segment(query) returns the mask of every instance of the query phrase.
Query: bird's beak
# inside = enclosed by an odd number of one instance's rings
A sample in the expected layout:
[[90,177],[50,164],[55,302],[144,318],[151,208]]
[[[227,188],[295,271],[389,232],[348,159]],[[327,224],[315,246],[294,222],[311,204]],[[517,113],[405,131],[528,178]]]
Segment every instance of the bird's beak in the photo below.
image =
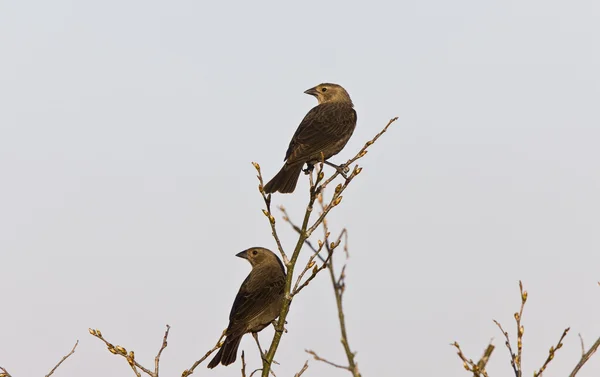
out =
[[314,87],[309,89],[303,92],[306,94],[311,95],[316,97],[318,93],[317,89],[318,88]]
[[237,256],[237,257],[245,259],[249,259],[247,257],[247,250],[245,250],[235,255]]

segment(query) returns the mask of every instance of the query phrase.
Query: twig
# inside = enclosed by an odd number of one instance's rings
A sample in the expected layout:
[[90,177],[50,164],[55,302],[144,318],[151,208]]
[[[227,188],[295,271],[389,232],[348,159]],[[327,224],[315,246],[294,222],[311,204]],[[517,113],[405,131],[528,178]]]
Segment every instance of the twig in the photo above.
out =
[[161,346],[157,355],[155,358],[155,377],[159,377],[159,364],[161,355],[163,351],[167,346],[167,340],[170,329],[170,327],[167,323],[166,328],[166,329]]
[[569,376],[569,377],[573,377],[576,376],[579,371],[592,356],[597,350],[600,346],[600,338],[598,338],[588,351],[583,354],[580,360],[575,367]]
[[486,370],[486,366],[493,351],[494,351],[495,347],[491,342],[491,340],[489,344],[486,348],[480,360],[476,363],[471,359],[467,359],[461,349],[459,344],[456,341],[450,345],[454,346],[457,350],[457,354],[463,362],[463,366],[467,371],[472,372],[474,377],[488,377],[488,374]]
[[314,351],[310,350],[306,350],[304,351],[311,355],[312,355],[315,360],[320,361],[337,368],[346,370],[351,371],[349,367],[337,364],[323,358],[317,355]]
[[60,360],[46,376],[47,377],[51,376],[60,365],[68,358],[73,354],[74,354],[76,348],[78,344],[78,340],[77,340],[71,351]]
[[[292,222],[288,214],[286,209],[282,206],[279,206],[280,211],[283,213],[283,220],[289,224],[299,235],[303,231],[293,222]],[[317,258],[319,258],[321,262],[325,262],[325,258],[319,254],[319,249],[314,246],[309,239],[305,240],[305,244],[316,254],[317,254]]]
[[257,171],[258,174],[257,177],[259,181],[259,191],[265,203],[266,209],[263,209],[263,213],[269,220],[273,237],[276,242],[279,251],[282,257],[283,263],[287,266],[289,262],[288,258],[281,244],[275,225],[276,221],[274,217],[271,212],[271,194],[265,194],[262,175],[260,165],[255,162],[251,162]]
[[[75,350],[78,345],[78,339],[70,352],[64,356],[62,358],[50,371],[45,377],[49,377],[58,369],[60,365],[72,355],[74,354]],[[12,376],[5,368],[0,366],[0,377],[12,377]]]
[[294,375],[294,377],[300,377],[308,368],[308,360],[307,360],[299,372]]
[[152,377],[156,377],[153,372],[139,364],[135,359],[135,355],[133,351],[130,351],[128,355],[126,348],[119,345],[115,346],[106,340],[99,329],[93,329],[89,328],[89,333],[93,336],[99,339],[104,342],[108,349],[112,354],[119,355],[125,358],[132,369],[136,375],[136,376],[140,377],[140,372],[135,368],[138,368],[148,375]]
[[199,365],[211,355],[211,354],[222,346],[222,340],[225,336],[226,334],[226,330],[223,330],[223,331],[220,337],[215,345],[211,350],[207,351],[205,355],[195,362],[190,368],[183,371],[182,373],[182,377],[186,377],[192,374],[197,366]]
[[495,324],[499,327],[500,331],[502,332],[506,339],[505,344],[509,351],[509,353],[511,357],[511,365],[516,376],[520,376],[516,366],[515,359],[515,355],[511,348],[509,336],[507,331],[505,331],[499,322],[495,320],[493,320]]
[[[367,152],[367,149],[374,143],[386,132],[390,125],[396,121],[399,117],[395,117],[390,119],[386,126],[377,134],[373,138],[367,142],[365,144],[357,154],[352,158],[347,161],[343,166],[348,166],[364,156]],[[336,170],[336,172],[322,184],[323,189],[325,187],[339,175],[341,174]]]
[[546,368],[554,357],[555,356],[555,352],[563,346],[562,340],[563,342],[563,340],[566,336],[570,329],[571,328],[566,328],[568,329],[565,329],[556,346],[552,346],[549,351],[549,354],[547,358],[541,368],[536,372],[534,370],[534,377],[541,377]]
[[242,377],[246,377],[246,368],[245,355],[243,349],[241,355],[242,366],[241,371]]
[[494,320],[494,322],[499,328],[505,337],[506,339],[505,345],[509,351],[511,359],[511,365],[516,377],[521,377],[522,375],[521,361],[522,351],[522,340],[524,332],[524,328],[521,324],[522,316],[525,304],[527,300],[527,292],[523,290],[523,286],[521,281],[519,281],[520,294],[521,298],[521,304],[519,312],[516,312],[514,315],[517,327],[517,354],[514,353],[511,347],[509,336],[507,331],[504,330],[498,321]]
[[[319,249],[315,248],[307,239],[305,242],[317,256],[324,244],[328,249],[328,255],[327,260],[323,260],[324,264],[319,269],[329,268],[330,277],[336,299],[336,303],[338,311],[338,317],[342,339],[341,341],[348,360],[349,366],[343,368],[352,372],[354,376],[361,376],[355,361],[355,355],[350,349],[345,323],[345,317],[342,302],[342,298],[345,288],[345,264],[338,278],[336,277],[332,260],[333,250],[338,247],[344,237],[344,250],[347,258],[349,256],[348,251],[348,234],[345,228],[341,231],[335,242],[329,244],[329,232],[327,219],[324,218],[321,225],[323,227],[325,242],[319,241]],[[300,233],[301,229],[292,222],[284,209],[284,220],[290,224],[294,230]],[[319,203],[322,209],[324,208],[323,195],[322,191],[318,198]],[[314,278],[315,274],[310,277]]]

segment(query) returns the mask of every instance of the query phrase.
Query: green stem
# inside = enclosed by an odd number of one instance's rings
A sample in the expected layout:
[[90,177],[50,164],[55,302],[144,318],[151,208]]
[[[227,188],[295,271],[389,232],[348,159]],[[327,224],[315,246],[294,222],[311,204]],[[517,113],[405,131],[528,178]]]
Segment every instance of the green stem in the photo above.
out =
[[331,258],[328,265],[329,274],[334,290],[338,312],[338,317],[340,325],[341,335],[341,341],[347,357],[348,363],[348,367],[353,375],[355,377],[362,377],[355,363],[354,354],[351,350],[348,339],[342,300],[343,292],[336,278],[333,263],[333,258]]
[[306,210],[298,240],[291,258],[289,262],[286,266],[286,274],[285,295],[284,300],[278,321],[275,327],[275,333],[267,354],[263,360],[262,377],[268,377],[274,357],[284,331],[285,322],[290,309],[291,302],[292,300],[291,291],[293,284],[293,275],[295,266],[301,250],[307,238],[307,234],[306,232],[315,201],[317,196],[314,187],[311,191],[309,203]]

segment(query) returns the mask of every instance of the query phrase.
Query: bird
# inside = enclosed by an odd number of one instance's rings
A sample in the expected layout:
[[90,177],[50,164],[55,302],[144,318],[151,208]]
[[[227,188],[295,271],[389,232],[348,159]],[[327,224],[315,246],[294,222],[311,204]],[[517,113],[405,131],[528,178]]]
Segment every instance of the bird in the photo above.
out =
[[273,322],[279,315],[283,303],[286,277],[284,266],[278,257],[270,250],[260,247],[252,247],[235,255],[248,260],[252,266],[252,270],[242,284],[233,303],[230,313],[228,326],[225,333],[226,339],[216,355],[207,366],[212,369],[220,364],[228,365],[236,361],[238,347],[244,334],[251,332],[258,344],[257,333]]
[[[308,112],[301,122],[291,140],[284,159],[285,163],[279,172],[262,188],[266,194],[277,192],[284,193],[292,193],[295,189],[300,174],[305,163],[308,165],[308,171],[323,158],[326,160],[340,152],[346,145],[353,133],[357,122],[357,115],[352,101],[347,91],[341,85],[330,83],[323,83],[303,92],[316,97],[318,104]],[[327,162],[327,164],[335,167],[338,171],[343,172],[340,167]]]

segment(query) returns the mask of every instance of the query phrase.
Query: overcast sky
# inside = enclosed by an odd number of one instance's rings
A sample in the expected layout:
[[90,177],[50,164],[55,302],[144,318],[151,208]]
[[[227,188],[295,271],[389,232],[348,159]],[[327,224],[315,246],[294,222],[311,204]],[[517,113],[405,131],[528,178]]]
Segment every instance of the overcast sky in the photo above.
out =
[[[364,168],[329,219],[334,233],[347,226],[350,251],[345,302],[350,342],[364,376],[468,376],[449,344],[457,339],[469,357],[478,358],[492,336],[497,347],[488,366],[491,377],[512,374],[503,340],[491,319],[497,319],[514,334],[513,314],[519,307],[518,280],[522,279],[530,295],[524,316],[525,333],[523,363],[527,376],[540,366],[566,326],[572,330],[545,376],[566,376],[580,358],[579,332],[590,346],[600,333],[600,7],[597,1],[470,0],[293,2],[96,1],[0,1],[0,363],[15,377],[43,376],[79,340],[77,351],[54,376],[133,376],[125,360],[110,354],[100,341],[88,335],[88,327],[99,328],[109,341],[135,351],[137,360],[151,366],[167,323],[172,326],[169,345],[162,357],[162,376],[178,376],[213,345],[226,324],[233,298],[251,266],[233,255],[255,244],[275,249],[251,161],[259,162],[267,179],[279,171],[289,140],[303,116],[317,101],[302,92],[321,82],[339,83],[349,91],[360,119],[352,140],[332,162],[346,161],[394,115],[400,118],[360,163]],[[275,367],[278,377],[294,375],[308,358],[303,349],[312,349],[335,362],[344,363],[331,286],[323,273],[294,302]],[[293,195],[274,195],[273,205],[284,205],[298,222],[308,196],[305,176]],[[345,372],[311,360],[306,376],[346,376]],[[196,370],[199,376],[239,376],[239,360],[234,366]],[[260,365],[253,339],[248,335],[242,342],[251,370]],[[280,221],[282,240],[288,250],[295,244],[295,235]],[[581,371],[580,377],[599,375],[600,355]],[[267,346],[273,330],[260,333]]]

